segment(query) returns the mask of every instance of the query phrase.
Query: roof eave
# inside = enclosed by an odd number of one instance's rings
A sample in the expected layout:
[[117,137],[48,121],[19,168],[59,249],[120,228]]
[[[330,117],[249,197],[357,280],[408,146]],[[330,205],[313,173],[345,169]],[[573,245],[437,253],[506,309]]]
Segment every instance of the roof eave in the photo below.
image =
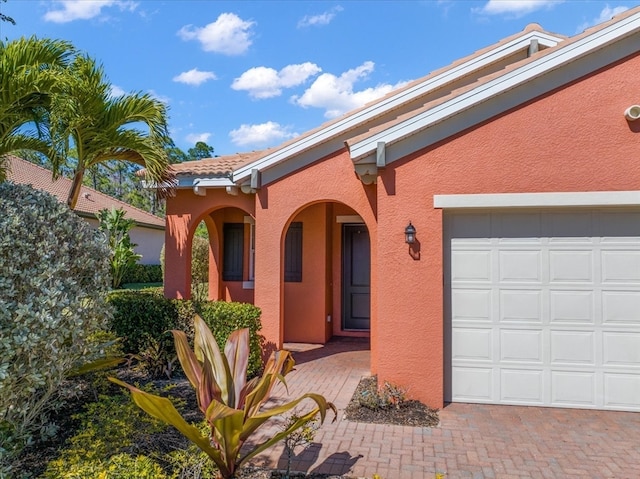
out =
[[[510,92],[526,83],[557,70],[565,68],[578,60],[594,53],[611,43],[622,41],[640,30],[640,12],[637,13],[590,34],[566,46],[562,47],[518,68],[406,120],[374,134],[362,140],[347,144],[351,159],[356,163],[374,161],[378,143],[383,141],[387,147],[386,162],[390,163],[403,157],[406,152],[396,145],[401,141],[424,130],[438,126],[442,131],[432,133],[423,148],[472,126],[486,119],[489,113],[492,117],[517,105],[501,102],[499,111],[492,111],[489,107],[484,115],[471,118],[466,121],[460,121],[460,114],[486,103],[492,98]],[[531,89],[527,98],[521,96],[519,104],[561,86],[555,83],[547,82],[543,92],[539,89]],[[613,53],[616,58],[609,59],[608,63],[621,59],[638,50],[630,41],[626,49],[618,48]],[[456,127],[448,129],[440,124],[447,122],[456,117]],[[576,75],[565,77],[563,85],[576,79]],[[592,64],[591,72],[601,67]],[[577,70],[576,74],[586,74]]]

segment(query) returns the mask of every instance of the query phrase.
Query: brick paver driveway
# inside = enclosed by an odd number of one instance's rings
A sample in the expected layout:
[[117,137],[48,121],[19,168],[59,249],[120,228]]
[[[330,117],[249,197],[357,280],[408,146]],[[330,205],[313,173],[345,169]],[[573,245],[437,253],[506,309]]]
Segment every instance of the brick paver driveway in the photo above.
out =
[[[367,344],[359,340],[341,340],[320,348],[290,345],[297,362],[296,370],[288,376],[289,396],[278,390],[278,396],[293,398],[305,392],[317,392],[334,402],[340,411],[337,422],[325,424],[316,435],[314,444],[294,459],[292,470],[351,475],[371,478],[375,472],[385,479],[435,478],[436,473],[444,473],[444,478],[599,478],[640,478],[640,413],[631,413],[525,407],[452,404],[440,411],[441,425],[436,428],[416,428],[351,422],[342,417],[342,412],[348,403],[360,378],[369,373],[369,353]],[[255,463],[283,469],[286,465],[281,445],[262,455]]]

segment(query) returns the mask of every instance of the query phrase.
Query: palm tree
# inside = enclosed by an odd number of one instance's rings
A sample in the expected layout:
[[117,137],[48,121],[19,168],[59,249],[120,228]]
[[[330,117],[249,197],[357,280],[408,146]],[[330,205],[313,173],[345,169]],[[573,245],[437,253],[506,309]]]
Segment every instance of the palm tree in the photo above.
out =
[[0,41],[0,181],[5,180],[8,163],[7,155],[18,150],[33,150],[49,155],[50,151],[50,144],[43,136],[42,118],[50,104],[52,95],[64,85],[65,69],[74,53],[73,45],[67,41],[30,37],[7,42]]
[[71,148],[75,148],[76,158],[73,181],[67,202],[73,210],[77,202],[84,174],[87,169],[110,160],[133,162],[146,168],[146,180],[159,186],[159,192],[166,192],[173,184],[173,176],[164,146],[169,140],[166,109],[165,105],[147,94],[137,93],[115,96],[111,94],[111,86],[106,80],[102,67],[88,56],[77,56],[69,68],[70,78],[63,93],[53,98],[48,123],[55,153],[52,157],[54,179],[59,175]]

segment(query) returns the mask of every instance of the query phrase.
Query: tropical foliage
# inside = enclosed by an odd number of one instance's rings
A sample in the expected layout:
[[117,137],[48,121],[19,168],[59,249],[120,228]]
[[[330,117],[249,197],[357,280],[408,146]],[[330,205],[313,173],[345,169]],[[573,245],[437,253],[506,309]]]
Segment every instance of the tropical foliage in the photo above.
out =
[[110,265],[112,281],[112,286],[115,290],[121,286],[123,278],[128,271],[134,268],[137,262],[142,256],[134,252],[135,244],[131,242],[129,232],[135,223],[133,220],[125,218],[126,212],[122,209],[111,208],[100,210],[96,215],[99,221],[99,230],[105,234],[110,252]]
[[73,210],[77,201],[85,171],[89,168],[110,160],[126,161],[145,167],[147,180],[161,186],[172,186],[173,179],[164,146],[169,140],[166,118],[166,108],[163,103],[147,94],[137,93],[114,96],[101,66],[87,56],[76,56],[69,68],[69,81],[65,82],[63,94],[53,96],[49,116],[49,129],[55,153],[52,158],[54,177],[58,175],[72,148],[76,154],[72,187],[67,202]]
[[[264,408],[275,384],[281,382],[286,385],[285,376],[294,369],[294,361],[290,353],[284,350],[273,352],[266,364],[262,375],[247,381],[246,373],[249,356],[249,331],[245,329],[235,331],[229,338],[222,354],[213,335],[203,320],[196,315],[194,321],[195,337],[193,351],[189,346],[186,333],[176,330],[172,331],[179,360],[186,375],[196,392],[199,408],[204,415],[210,428],[209,437],[203,436],[198,428],[188,423],[180,414],[169,399],[148,393],[114,378],[110,380],[129,389],[136,404],[151,415],[173,426],[208,455],[215,464],[220,478],[231,478],[243,463],[285,438],[317,416],[323,423],[328,408],[337,413],[335,406],[319,394],[309,393],[285,404],[268,409]],[[260,443],[250,445],[248,441],[260,427],[273,417],[291,411],[305,399],[313,401],[317,405],[307,412],[300,415],[297,421]],[[241,452],[243,445],[248,448]]]
[[0,41],[0,116],[0,181],[4,181],[8,164],[6,155],[21,149],[38,151],[46,155],[50,154],[50,143],[46,137],[44,125],[46,121],[46,111],[50,106],[53,95],[59,93],[67,77],[65,70],[74,54],[73,46],[68,41],[29,37],[7,42]]

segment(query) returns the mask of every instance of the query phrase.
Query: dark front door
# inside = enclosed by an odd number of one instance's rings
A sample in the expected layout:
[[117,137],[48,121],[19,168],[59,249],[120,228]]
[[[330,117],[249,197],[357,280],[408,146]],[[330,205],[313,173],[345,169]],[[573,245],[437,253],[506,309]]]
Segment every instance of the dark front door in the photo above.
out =
[[370,244],[368,231],[365,225],[343,225],[343,269],[342,274],[343,302],[343,310],[342,325],[344,330],[370,330]]

